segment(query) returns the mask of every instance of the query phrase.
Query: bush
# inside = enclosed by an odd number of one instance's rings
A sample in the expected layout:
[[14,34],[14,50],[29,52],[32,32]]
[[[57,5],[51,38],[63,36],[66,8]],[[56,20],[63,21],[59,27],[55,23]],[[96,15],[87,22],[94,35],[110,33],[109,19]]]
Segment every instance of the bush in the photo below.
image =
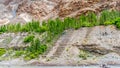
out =
[[7,30],[5,25],[0,27],[0,32],[6,32]]
[[39,57],[39,55],[44,53],[47,49],[47,46],[43,44],[41,44],[40,40],[37,38],[35,39],[31,42],[31,44],[27,49],[28,54],[23,58],[30,60],[31,59],[33,59]]
[[41,30],[40,30],[42,33],[48,30],[49,29],[45,26],[41,26]]
[[86,15],[87,21],[85,22],[89,22],[93,24],[93,23],[97,23],[97,17],[95,13],[91,12],[89,12],[87,16]]
[[30,35],[24,38],[24,43],[28,43],[32,41],[33,41],[33,40],[35,36],[34,35]]
[[39,57],[39,54],[37,53],[31,53],[27,52],[29,53],[24,57],[25,60],[29,60],[34,59]]
[[41,45],[39,49],[39,54],[44,54],[42,53],[46,52],[47,48],[47,46],[45,45]]
[[35,53],[43,54],[47,49],[47,46],[40,43],[40,40],[38,38],[36,39],[31,42],[31,46],[30,47],[29,46],[27,50],[30,52]]
[[85,60],[87,59],[88,55],[88,53],[86,51],[82,50],[80,50],[80,52],[79,57]]
[[106,25],[112,25],[113,23],[114,22],[107,21],[103,23],[105,24],[104,25],[108,26]]
[[114,23],[119,30],[120,28],[120,17],[117,18],[111,22],[113,22],[113,25]]
[[111,11],[111,12],[107,10],[105,11],[103,11],[100,16],[99,23],[100,21],[100,25],[104,25],[104,22],[109,21],[111,21],[119,17],[120,17],[120,12],[116,11]]
[[92,27],[94,25],[91,23],[87,22],[83,22],[82,25],[82,27]]
[[114,24],[117,25],[115,24],[120,23],[120,17],[119,17],[114,20],[113,21]]
[[26,60],[27,61],[32,59],[28,56],[26,56],[25,55],[24,60]]
[[24,51],[15,51],[15,55],[13,56],[18,57],[24,54]]
[[6,50],[4,48],[0,48],[0,56],[1,56],[6,53]]
[[116,25],[119,30],[120,28],[120,23],[117,23]]

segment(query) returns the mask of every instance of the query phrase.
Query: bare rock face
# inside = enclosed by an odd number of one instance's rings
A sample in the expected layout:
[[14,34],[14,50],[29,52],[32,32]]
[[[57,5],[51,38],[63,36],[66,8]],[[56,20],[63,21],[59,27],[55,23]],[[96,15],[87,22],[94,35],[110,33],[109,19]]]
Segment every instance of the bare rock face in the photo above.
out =
[[14,47],[25,47],[27,46],[23,44],[23,40],[26,35],[27,37],[27,33],[16,33],[18,34],[12,33],[4,33],[0,35],[0,48]]
[[[60,63],[62,65],[67,64],[65,65],[74,64],[72,65],[81,64],[102,64],[101,62],[105,61],[104,62],[104,63],[109,64],[119,64],[118,56],[120,59],[120,50],[119,52],[120,44],[119,46],[120,42],[120,31],[115,28],[116,27],[111,25],[109,26],[99,26],[88,28],[81,28],[78,30],[69,30],[61,37],[60,38],[56,43],[55,45],[47,55],[47,57],[51,58],[55,58],[50,60],[52,61],[48,61],[47,63],[54,64],[58,64]],[[84,51],[86,52],[81,52],[81,50]],[[108,59],[111,58],[111,60]],[[64,62],[61,61],[63,60]],[[83,56],[80,56],[81,55]],[[115,57],[112,57],[113,56]],[[109,58],[106,58],[107,57]],[[81,59],[82,58],[84,59]]]
[[[109,10],[120,10],[120,1],[118,0],[3,0],[1,1],[0,2],[0,19],[7,19],[11,20],[17,17],[22,14],[26,14],[25,13],[32,17],[32,19],[43,21],[43,20],[54,19],[58,17],[64,19],[62,18],[69,17],[78,17],[82,14],[85,14],[90,11],[91,12],[98,13],[106,9]],[[23,22],[21,21],[17,20],[14,22]],[[27,20],[26,22],[28,22]]]
[[50,13],[52,12],[52,10],[56,4],[53,2],[45,0],[39,1],[40,0],[36,1],[32,0],[34,1],[30,1],[30,4],[29,2],[20,4],[17,11],[19,13],[17,14],[24,13],[22,12],[28,13],[34,17],[34,18],[38,19],[42,17],[44,17]]
[[93,12],[98,13],[106,9],[111,10],[119,10],[119,1],[117,0],[102,0],[104,1],[100,0],[85,0],[87,1],[83,0],[58,0],[60,1],[56,0],[45,0],[39,1],[35,0],[37,1],[29,1],[25,3],[21,3],[19,6],[19,7],[17,11],[18,14],[22,13],[26,13],[25,12],[31,15],[36,19],[41,20],[53,19],[57,17],[63,18],[66,17],[76,17],[82,15],[80,14],[85,14],[89,11]]
[[[26,1],[27,0],[1,0],[0,3],[0,25],[4,25],[12,22],[9,21],[11,21],[17,17],[18,17],[20,16],[16,14],[16,10],[18,9],[19,4],[20,4]],[[17,21],[13,21],[16,22],[22,22],[19,20],[15,20]],[[23,21],[22,18],[21,20]],[[26,20],[25,22],[27,22]]]
[[5,25],[9,23],[9,21],[10,20],[6,19],[1,20],[0,18],[0,25]]

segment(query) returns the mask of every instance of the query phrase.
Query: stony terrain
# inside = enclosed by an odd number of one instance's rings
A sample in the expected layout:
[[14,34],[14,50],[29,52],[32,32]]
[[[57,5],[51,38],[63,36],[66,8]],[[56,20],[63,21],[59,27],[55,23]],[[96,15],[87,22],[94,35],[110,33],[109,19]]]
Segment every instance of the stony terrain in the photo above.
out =
[[[102,64],[120,64],[119,59],[120,61],[120,55],[119,51],[120,43],[120,31],[116,29],[116,27],[111,25],[109,26],[99,26],[88,28],[87,27],[78,29],[79,30],[73,30],[71,29],[64,32],[66,33],[57,40],[59,41],[56,41],[55,46],[54,45],[52,49],[44,55],[39,58],[39,61],[38,59],[36,60],[26,61],[20,60],[23,58],[13,59],[9,60],[11,61],[4,61],[0,62],[1,65],[21,65],[25,64],[40,65],[85,65]],[[5,44],[3,45],[9,46],[13,45],[18,46],[17,42],[18,43],[21,43],[21,41],[17,39],[19,39],[26,35],[27,34],[16,34],[13,33],[9,34],[2,34],[0,37],[2,37],[0,44]],[[7,43],[3,43],[5,42],[7,42],[3,40],[5,39],[9,39],[9,44]],[[19,64],[19,62],[22,62],[22,64]],[[80,57],[79,55],[84,55]],[[13,39],[13,40],[10,41],[10,39]],[[12,37],[16,37],[14,39]],[[8,35],[10,36],[7,36]]]
[[[61,37],[56,41],[54,45],[48,52],[43,55],[41,55],[39,59],[35,59],[30,61],[24,61],[23,58],[11,59],[8,61],[2,61],[1,60],[0,65],[27,65],[25,64],[31,65],[29,64],[36,65],[82,65],[101,64],[120,64],[120,50],[119,52],[120,46],[120,31],[116,29],[116,27],[112,25],[108,26],[103,26],[87,27],[81,28],[77,30],[70,29],[65,31]],[[39,20],[41,21],[50,19],[54,19],[58,17],[59,17],[62,19],[66,17],[77,17],[81,15],[81,14],[85,14],[89,11],[93,12],[97,14],[106,9],[109,10],[116,10],[120,11],[120,0],[4,0],[0,0],[0,25],[5,25],[9,23],[18,23],[16,22],[25,23],[30,21],[33,19]],[[0,48],[16,47],[24,47],[25,45],[23,42],[23,38],[29,33],[2,33],[4,34],[0,34]]]
[[85,14],[89,11],[96,13],[98,13],[102,11],[107,9],[108,10],[120,10],[120,1],[118,0],[58,0],[60,1],[56,0],[3,0],[5,1],[1,0],[0,1],[0,23],[4,23],[4,24],[8,23],[12,23],[17,22],[23,23],[31,21],[33,19],[39,20],[41,21],[50,19],[54,19],[58,17],[60,18],[69,17],[77,17],[81,15],[81,14]]
[[[47,63],[54,64],[59,64],[57,65],[61,64],[65,65],[74,64],[72,65],[77,64],[75,65],[84,64],[99,64],[103,63],[110,64],[120,64],[119,60],[120,60],[119,48],[120,40],[119,41],[120,37],[120,31],[116,30],[117,29],[113,26],[95,26],[97,27],[87,28],[82,28],[78,30],[72,30],[72,33],[71,30],[67,32],[66,33],[66,34],[61,37],[56,43],[56,47],[55,45],[48,54],[47,57],[49,57],[49,61]],[[89,52],[89,56],[85,59],[87,60],[80,59],[82,58],[80,57],[79,56],[81,52],[81,50],[85,50]],[[87,52],[86,54],[88,54]],[[46,63],[45,61],[44,62]],[[62,62],[63,61],[65,62]]]

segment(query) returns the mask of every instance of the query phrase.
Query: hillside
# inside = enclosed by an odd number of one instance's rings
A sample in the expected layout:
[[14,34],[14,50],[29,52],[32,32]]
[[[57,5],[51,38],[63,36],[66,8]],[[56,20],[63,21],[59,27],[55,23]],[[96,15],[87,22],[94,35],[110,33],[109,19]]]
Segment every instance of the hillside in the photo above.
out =
[[0,65],[71,65],[95,65],[108,64],[112,65],[120,64],[119,59],[120,61],[120,54],[119,50],[120,36],[120,1],[118,0],[58,0],[7,0],[0,0],[0,53]]

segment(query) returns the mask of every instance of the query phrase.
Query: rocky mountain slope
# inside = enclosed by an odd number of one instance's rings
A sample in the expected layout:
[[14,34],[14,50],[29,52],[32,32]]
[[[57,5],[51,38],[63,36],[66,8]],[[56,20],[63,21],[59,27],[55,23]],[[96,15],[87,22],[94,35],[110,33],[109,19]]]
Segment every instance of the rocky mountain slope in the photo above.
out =
[[[66,33],[66,34],[59,38],[59,40],[55,43],[56,47],[55,45],[47,55],[48,58],[49,56],[49,61],[44,61],[44,63],[55,64],[61,65],[65,65],[69,64],[67,65],[74,64],[72,65],[89,64],[87,65],[92,64],[100,64],[104,63],[109,64],[119,64],[120,57],[119,54],[120,56],[119,48],[120,44],[119,46],[120,40],[119,41],[120,37],[120,31],[116,30],[116,27],[112,26],[95,26],[97,27],[87,28],[83,28],[76,30],[68,30]],[[88,52],[83,53],[83,56],[78,56],[83,52],[80,50],[84,50]],[[85,59],[87,60],[82,60]],[[62,62],[63,61],[65,62]]]
[[[111,25],[109,26],[99,26],[87,28],[88,27],[77,29],[79,30],[67,30],[63,36],[62,36],[56,41],[55,46],[54,46],[45,54],[40,56],[40,58],[36,60],[36,59],[29,61],[23,61],[22,56],[21,58],[13,59],[12,59],[8,61],[4,61],[0,62],[0,65],[24,65],[28,64],[37,65],[85,65],[108,64],[120,64],[119,59],[120,61],[120,54],[119,50],[120,44],[119,46],[120,40],[120,31],[116,29],[116,27]],[[8,44],[9,46],[14,47],[19,45],[21,45],[17,43],[21,43],[20,38],[22,38],[22,35],[25,36],[26,34],[17,34],[15,38],[13,40],[9,40],[9,42],[10,43],[5,43],[5,41],[1,41],[0,44]],[[8,38],[10,39],[11,36],[15,36],[14,32],[13,34],[11,33],[12,34],[3,34],[3,36],[1,34],[1,37],[6,36],[6,37],[3,38],[9,39]],[[18,63],[18,62],[22,62],[23,63]],[[14,45],[14,46],[10,46],[12,45]],[[8,36],[6,35],[10,35]]]
[[108,10],[120,10],[120,1],[118,0],[58,0],[60,1],[56,0],[5,0],[3,1],[1,0],[0,8],[1,8],[0,12],[1,14],[0,19],[4,20],[2,21],[0,21],[0,23],[4,22],[8,23],[9,22],[19,22],[23,23],[31,21],[33,19],[39,20],[41,21],[50,19],[54,19],[58,17],[62,18],[69,17],[77,17],[81,15],[81,14],[85,14],[89,11],[93,12],[98,13],[102,11],[107,9]]
[[[16,59],[13,59],[13,56],[9,61],[7,60],[1,61],[0,64],[1,65],[24,65],[26,64],[31,65],[29,64],[36,65],[82,65],[101,64],[120,64],[120,50],[119,52],[120,44],[120,30],[117,30],[115,26],[111,25],[107,26],[103,26],[87,27],[83,27],[76,30],[72,29],[65,30],[63,34],[54,42],[54,46],[51,47],[45,54],[41,55],[40,56],[38,59],[34,59],[30,61],[24,61],[22,56]],[[32,19],[42,21],[50,19],[54,19],[58,17],[61,19],[68,17],[78,17],[83,14],[86,15],[87,15],[88,12],[93,12],[96,14],[98,14],[104,10],[111,10],[109,11],[115,10],[120,11],[120,0],[0,0],[0,26],[3,25],[5,25],[10,23],[14,24],[15,23],[20,23],[24,24],[24,23],[32,21]],[[28,32],[10,33],[5,32],[7,33],[0,34],[0,48],[6,48],[16,47],[14,48],[20,47],[22,47],[29,46],[24,43],[23,44],[23,39],[30,33]],[[7,58],[8,60],[8,52],[7,54],[0,57],[0,61],[1,59],[2,58]],[[40,35],[35,34],[36,37],[40,38]]]

